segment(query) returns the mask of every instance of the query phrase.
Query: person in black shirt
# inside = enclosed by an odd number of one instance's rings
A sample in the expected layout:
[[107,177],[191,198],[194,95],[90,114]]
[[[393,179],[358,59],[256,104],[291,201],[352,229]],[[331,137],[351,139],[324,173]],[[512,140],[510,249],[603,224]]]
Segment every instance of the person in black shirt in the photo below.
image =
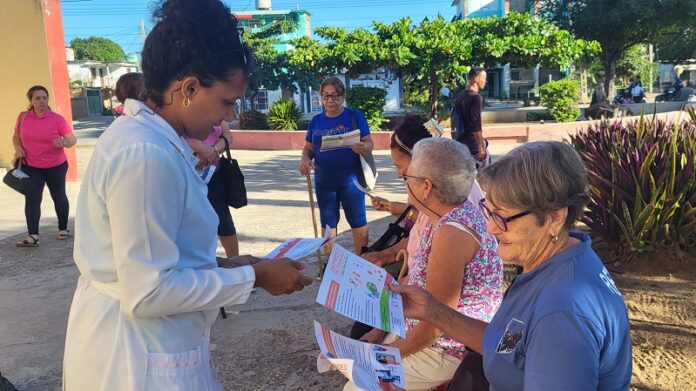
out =
[[486,85],[487,75],[485,70],[480,67],[472,67],[468,74],[468,82],[467,86],[457,97],[456,101],[459,111],[459,115],[455,139],[468,147],[472,155],[477,161],[478,168],[483,168],[491,162],[486,148],[487,144],[483,137],[481,115],[483,107],[483,98],[479,93]]

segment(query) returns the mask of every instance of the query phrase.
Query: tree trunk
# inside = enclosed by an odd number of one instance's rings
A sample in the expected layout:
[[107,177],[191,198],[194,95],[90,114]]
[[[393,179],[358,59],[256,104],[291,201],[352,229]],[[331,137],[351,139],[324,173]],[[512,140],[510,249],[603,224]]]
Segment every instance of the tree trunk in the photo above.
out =
[[436,74],[432,73],[430,77],[430,92],[431,114],[431,118],[437,118],[438,107],[439,87],[438,79]]
[[614,85],[614,81],[616,69],[616,61],[611,57],[607,58],[602,58],[602,63],[605,73],[604,86],[607,98],[610,102],[613,101],[613,97],[615,96]]

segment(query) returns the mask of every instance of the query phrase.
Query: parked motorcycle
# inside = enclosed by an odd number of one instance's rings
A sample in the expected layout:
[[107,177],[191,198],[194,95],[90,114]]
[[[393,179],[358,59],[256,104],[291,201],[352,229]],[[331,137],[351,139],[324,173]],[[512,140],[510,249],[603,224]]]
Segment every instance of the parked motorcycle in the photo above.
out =
[[612,103],[615,105],[632,104],[634,103],[632,95],[627,87],[623,89],[618,89],[615,97]]
[[694,89],[690,87],[683,87],[679,88],[669,87],[664,89],[662,94],[656,96],[655,101],[658,102],[668,102],[689,101],[690,97],[694,95]]

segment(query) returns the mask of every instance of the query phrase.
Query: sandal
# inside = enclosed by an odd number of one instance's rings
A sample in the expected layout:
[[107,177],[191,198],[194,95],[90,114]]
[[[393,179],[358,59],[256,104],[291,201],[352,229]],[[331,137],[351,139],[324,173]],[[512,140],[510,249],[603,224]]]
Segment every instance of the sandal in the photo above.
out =
[[21,241],[16,243],[17,248],[18,247],[38,247],[39,245],[39,239],[37,235],[29,235],[28,237]]
[[69,237],[69,230],[62,230],[58,232],[57,237],[58,240],[67,240]]

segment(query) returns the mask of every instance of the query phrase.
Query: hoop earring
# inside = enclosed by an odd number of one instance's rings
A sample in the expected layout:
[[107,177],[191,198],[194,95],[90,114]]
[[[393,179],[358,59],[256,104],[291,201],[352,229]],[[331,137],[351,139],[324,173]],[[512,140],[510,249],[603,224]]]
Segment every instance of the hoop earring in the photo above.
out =
[[552,235],[552,239],[551,240],[553,244],[556,244],[559,240],[559,239],[558,235]]
[[189,107],[191,102],[190,98],[186,97],[185,97],[183,101],[183,107],[187,108],[188,107]]

